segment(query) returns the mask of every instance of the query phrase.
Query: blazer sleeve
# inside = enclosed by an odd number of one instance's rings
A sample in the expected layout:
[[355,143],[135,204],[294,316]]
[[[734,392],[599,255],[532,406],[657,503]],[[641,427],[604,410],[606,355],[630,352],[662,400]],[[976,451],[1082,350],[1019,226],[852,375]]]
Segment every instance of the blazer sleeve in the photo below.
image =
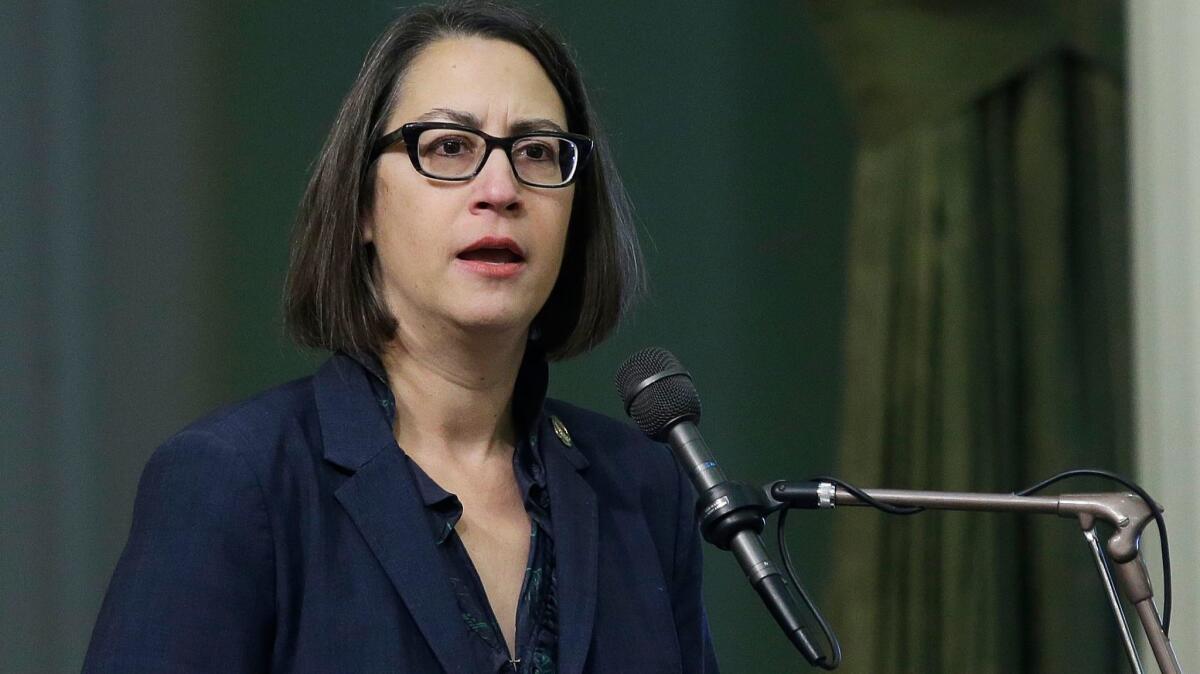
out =
[[695,512],[696,495],[694,490],[682,471],[676,465],[677,495],[677,512],[675,559],[672,593],[672,604],[683,666],[683,673],[718,674],[718,666],[703,602],[701,538]]
[[114,572],[95,627],[83,669],[84,674],[192,673],[221,671],[232,674],[269,671],[274,616],[274,561],[270,523],[260,485],[243,456],[229,443],[206,431],[185,431],[155,451],[140,479],[129,539]]

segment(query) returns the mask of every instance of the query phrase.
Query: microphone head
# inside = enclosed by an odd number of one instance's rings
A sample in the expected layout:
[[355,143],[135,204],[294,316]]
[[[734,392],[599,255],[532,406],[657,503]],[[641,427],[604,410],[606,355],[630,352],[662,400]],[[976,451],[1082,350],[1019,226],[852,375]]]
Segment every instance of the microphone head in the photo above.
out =
[[619,368],[615,377],[615,384],[627,413],[644,433],[657,440],[664,440],[671,426],[679,421],[686,419],[698,424],[701,413],[701,402],[690,375],[670,352],[658,347],[649,347],[633,354]]

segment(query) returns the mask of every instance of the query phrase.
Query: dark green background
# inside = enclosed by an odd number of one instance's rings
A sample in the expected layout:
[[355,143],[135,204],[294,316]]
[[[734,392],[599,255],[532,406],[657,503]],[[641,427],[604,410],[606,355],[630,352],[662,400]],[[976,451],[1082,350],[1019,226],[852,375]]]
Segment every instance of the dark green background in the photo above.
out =
[[[321,356],[300,353],[283,338],[279,304],[290,226],[311,163],[370,42],[397,10],[392,2],[185,2],[48,0],[0,6],[0,148],[7,159],[0,168],[0,262],[8,275],[1,297],[5,365],[0,432],[0,672],[77,672],[107,583],[127,534],[138,474],[153,449],[174,431],[217,406],[310,371]],[[652,292],[615,336],[591,355],[554,367],[553,394],[619,417],[610,377],[625,356],[644,345],[660,345],[675,352],[695,376],[706,410],[702,428],[731,475],[752,483],[829,471],[839,432],[845,234],[852,142],[850,128],[800,2],[639,2],[611,0],[597,3],[545,2],[537,7],[574,47],[636,208]],[[769,673],[808,669],[770,621],[728,554],[706,549],[706,600],[724,672]],[[828,518],[798,514],[793,517],[793,548],[805,580],[819,597],[829,570]]]

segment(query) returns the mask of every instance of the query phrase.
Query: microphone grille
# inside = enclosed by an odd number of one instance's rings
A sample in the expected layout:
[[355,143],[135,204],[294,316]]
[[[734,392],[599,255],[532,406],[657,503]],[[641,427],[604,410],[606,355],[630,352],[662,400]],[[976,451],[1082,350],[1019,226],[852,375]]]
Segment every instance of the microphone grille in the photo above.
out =
[[628,414],[642,431],[653,438],[662,440],[673,423],[686,417],[698,423],[701,413],[701,403],[691,377],[672,353],[659,347],[650,347],[632,354],[618,369],[614,382]]

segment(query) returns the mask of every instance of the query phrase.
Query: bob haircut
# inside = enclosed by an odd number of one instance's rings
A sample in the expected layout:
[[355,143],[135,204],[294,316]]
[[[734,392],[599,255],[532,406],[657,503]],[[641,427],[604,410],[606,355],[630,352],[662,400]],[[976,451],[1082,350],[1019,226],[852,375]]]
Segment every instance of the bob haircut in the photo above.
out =
[[642,259],[627,198],[572,57],[563,42],[550,33],[539,20],[514,7],[487,1],[454,1],[442,5],[415,7],[392,22],[372,45],[318,157],[301,202],[294,231],[284,300],[286,326],[293,339],[303,346],[355,353],[381,353],[384,345],[395,337],[397,322],[386,307],[378,286],[375,247],[363,240],[363,219],[372,207],[375,174],[369,163],[371,147],[384,134],[407,68],[424,47],[443,38],[480,37],[507,41],[530,51],[548,75],[564,105],[569,131],[593,138],[593,157],[577,180],[563,262],[556,284],[534,321],[531,334],[552,361],[586,352],[608,336],[644,286]]

